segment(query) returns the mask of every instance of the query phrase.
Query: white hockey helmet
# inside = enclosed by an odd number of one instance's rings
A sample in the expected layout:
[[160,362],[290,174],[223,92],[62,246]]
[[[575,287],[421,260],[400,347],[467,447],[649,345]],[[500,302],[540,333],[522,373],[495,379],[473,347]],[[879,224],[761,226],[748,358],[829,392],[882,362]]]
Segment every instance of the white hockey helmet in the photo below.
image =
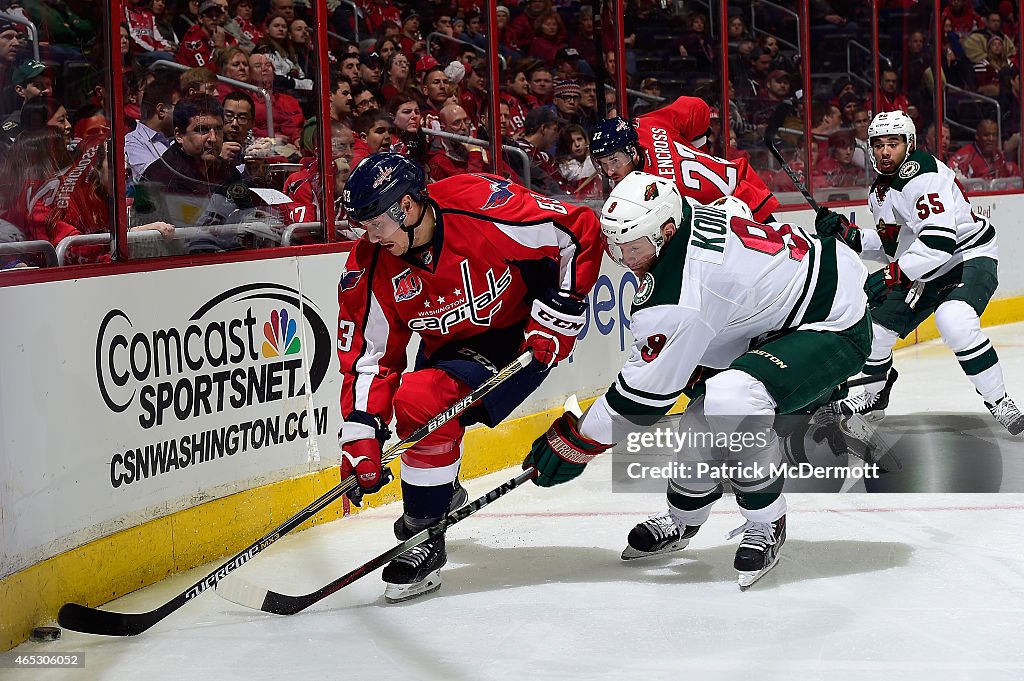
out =
[[754,223],[754,217],[750,208],[745,202],[731,195],[726,195],[712,202],[710,206],[727,213],[731,216],[738,215]]
[[[874,137],[893,135],[902,135],[907,143],[907,156],[916,149],[916,128],[912,119],[902,110],[888,112],[883,112],[876,115],[869,125],[867,133],[869,146]],[[873,169],[877,172],[882,172],[878,169],[873,152],[869,156]]]
[[601,210],[600,222],[608,254],[617,264],[624,266],[621,245],[642,238],[650,240],[655,249],[655,257],[659,255],[665,241],[661,228],[667,221],[672,221],[678,226],[682,219],[683,211],[683,199],[674,182],[644,172],[633,171],[614,187]]

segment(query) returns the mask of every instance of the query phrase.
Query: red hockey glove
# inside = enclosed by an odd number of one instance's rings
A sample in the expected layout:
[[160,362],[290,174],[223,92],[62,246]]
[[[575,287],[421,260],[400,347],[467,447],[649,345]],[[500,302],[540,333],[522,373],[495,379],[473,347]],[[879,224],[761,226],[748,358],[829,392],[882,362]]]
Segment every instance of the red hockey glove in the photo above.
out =
[[867,277],[864,288],[868,298],[869,305],[875,305],[883,302],[892,291],[909,291],[914,283],[902,271],[897,262],[893,262],[878,270]]
[[552,292],[542,299],[538,298],[533,301],[531,316],[525,328],[525,338],[519,352],[527,350],[532,352],[536,360],[550,367],[571,356],[576,339],[586,322],[587,302],[569,294]]
[[390,431],[379,416],[355,410],[348,416],[339,433],[339,443],[342,448],[340,472],[342,482],[350,476],[355,476],[358,485],[345,493],[356,506],[360,506],[363,495],[377,492],[394,478],[392,472],[382,465],[382,445],[390,436]]
[[532,481],[539,486],[549,487],[566,482],[580,475],[588,462],[611,447],[593,440],[581,434],[578,428],[579,417],[575,414],[567,411],[553,422],[547,432],[535,440],[528,455],[524,461],[523,468],[535,467],[539,474]]
[[862,251],[861,233],[858,227],[842,215],[826,208],[820,208],[816,216],[815,225],[816,233],[821,237],[833,236],[847,244],[850,248],[859,253]]

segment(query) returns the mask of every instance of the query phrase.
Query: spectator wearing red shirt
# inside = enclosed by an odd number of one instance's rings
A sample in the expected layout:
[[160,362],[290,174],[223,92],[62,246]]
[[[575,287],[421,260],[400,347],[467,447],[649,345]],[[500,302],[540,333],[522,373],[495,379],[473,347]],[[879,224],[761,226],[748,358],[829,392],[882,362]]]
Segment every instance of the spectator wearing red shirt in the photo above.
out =
[[999,147],[998,130],[997,122],[990,119],[982,119],[975,130],[975,141],[959,149],[950,159],[950,166],[959,177],[969,179],[979,178],[984,179],[992,179],[1017,176],[1020,172],[1017,164],[1007,159]]
[[176,61],[191,67],[202,67],[213,68],[215,50],[237,45],[236,39],[225,31],[227,0],[203,0],[200,5],[198,23],[189,28],[183,37],[176,53]]
[[420,30],[421,24],[421,19],[418,11],[412,9],[402,18],[401,31],[398,38],[401,51],[411,55],[419,55],[424,53],[427,48]]
[[[250,83],[266,89],[271,98],[275,137],[294,142],[299,139],[305,118],[298,101],[289,95],[274,91],[274,69],[269,57],[264,54],[254,54],[249,57],[250,75]],[[255,110],[255,123],[252,131],[258,137],[267,136],[267,121],[265,100],[257,96],[254,100]]]
[[545,106],[551,103],[553,95],[553,76],[551,70],[544,66],[539,66],[532,69],[528,74],[529,84],[529,94],[525,97],[528,110],[540,106]]
[[897,70],[889,68],[882,68],[880,74],[879,112],[903,111],[913,118],[917,116],[917,109],[911,104],[906,96],[897,90],[899,80]]
[[527,50],[535,36],[535,20],[543,13],[553,8],[551,0],[527,0],[523,5],[523,12],[513,19],[509,25],[508,31],[511,44],[518,45],[520,50]]
[[401,51],[395,51],[388,59],[384,73],[384,84],[381,91],[384,100],[389,101],[401,93],[408,93],[412,89],[411,68],[409,57]]
[[[435,181],[458,174],[486,172],[486,158],[484,149],[480,146],[442,138],[438,149],[432,152],[429,157],[430,181]],[[443,130],[455,134],[468,137],[471,132],[471,121],[465,109],[457,104],[449,104],[442,108],[439,118]]]
[[833,134],[829,137],[829,148],[828,155],[821,160],[814,168],[813,182],[816,189],[822,187],[851,187],[865,184],[866,175],[864,170],[853,163],[854,145],[854,135],[852,131],[844,130]]
[[397,27],[401,27],[401,17],[399,9],[388,0],[356,0],[362,12],[366,27],[372,33],[378,33],[387,22]]
[[565,48],[567,32],[559,13],[553,9],[549,9],[541,14],[535,21],[535,30],[533,39],[530,44],[528,55],[542,60],[549,66],[554,64],[556,55],[560,49]]
[[353,125],[353,130],[355,137],[351,162],[352,168],[356,167],[364,158],[375,153],[388,150],[391,142],[390,129],[391,120],[385,112],[377,109],[372,109],[358,115]]
[[985,27],[985,21],[966,0],[949,0],[949,4],[942,9],[941,16],[943,21],[949,20],[953,31],[959,34],[961,38],[965,38],[972,32]]

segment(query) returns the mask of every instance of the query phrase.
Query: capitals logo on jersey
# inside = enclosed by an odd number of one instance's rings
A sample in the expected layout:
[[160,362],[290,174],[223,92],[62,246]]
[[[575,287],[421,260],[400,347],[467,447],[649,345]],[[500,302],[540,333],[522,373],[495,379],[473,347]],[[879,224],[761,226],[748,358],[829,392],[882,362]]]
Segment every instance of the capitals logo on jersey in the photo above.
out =
[[399,302],[412,299],[421,293],[423,288],[422,281],[409,269],[392,278],[395,301]]
[[514,196],[513,192],[509,189],[510,181],[504,180],[497,180],[490,183],[491,194],[482,206],[481,210],[487,210],[500,207],[506,205]]
[[340,279],[339,284],[341,291],[346,291],[354,289],[358,282],[365,272],[365,268],[359,270],[351,271],[347,271],[343,273]]

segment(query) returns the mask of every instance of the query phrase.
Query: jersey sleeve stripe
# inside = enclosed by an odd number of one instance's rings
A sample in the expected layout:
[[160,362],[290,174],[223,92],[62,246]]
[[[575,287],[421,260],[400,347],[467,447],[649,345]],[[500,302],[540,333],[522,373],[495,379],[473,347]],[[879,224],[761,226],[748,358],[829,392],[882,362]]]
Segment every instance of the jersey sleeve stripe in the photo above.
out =
[[838,290],[838,268],[836,250],[836,239],[826,239],[817,243],[820,254],[818,261],[818,270],[815,277],[814,291],[809,304],[800,321],[800,325],[820,322],[828,319],[831,313]]
[[921,243],[926,247],[932,250],[950,254],[952,255],[956,249],[956,243],[955,239],[945,236],[939,236],[931,234],[923,234],[920,238]]
[[807,272],[801,294],[793,308],[783,324],[783,328],[791,328],[794,322],[801,314],[808,300],[808,295],[817,270],[819,266],[820,255],[817,245],[819,242],[815,240],[809,241],[810,247],[808,254],[812,259]]
[[651,405],[643,403],[622,395],[616,385],[612,385],[605,396],[609,407],[618,414],[628,418],[631,416],[661,416],[667,413],[671,408],[674,402],[662,405]]
[[621,392],[629,395],[634,398],[654,403],[667,401],[674,403],[683,392],[682,389],[665,393],[658,393],[641,390],[633,387],[628,384],[621,372],[617,376],[615,385],[619,387]]
[[927,225],[920,233],[920,235],[930,234],[934,234],[938,236],[951,236],[955,238],[957,232],[956,228],[938,225]]

